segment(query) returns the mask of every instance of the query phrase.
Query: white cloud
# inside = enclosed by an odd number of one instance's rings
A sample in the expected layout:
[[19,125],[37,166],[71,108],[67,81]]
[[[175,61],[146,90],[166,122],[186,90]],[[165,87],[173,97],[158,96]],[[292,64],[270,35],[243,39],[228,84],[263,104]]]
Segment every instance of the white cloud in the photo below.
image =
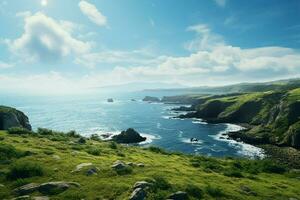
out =
[[71,22],[61,21],[57,21],[49,17],[42,13],[39,12],[35,14],[27,17],[25,17],[25,21],[24,32],[20,37],[14,40],[9,42],[9,47],[12,52],[24,58],[28,61],[39,60],[45,62],[54,62],[61,59],[63,57],[73,54],[79,54],[88,52],[90,48],[90,43],[82,41],[77,39],[72,36],[71,31],[73,27]]
[[184,45],[186,49],[187,49],[190,51],[194,51],[211,49],[216,47],[219,46],[223,46],[225,43],[223,37],[219,35],[212,32],[208,25],[204,24],[196,24],[198,25],[191,26],[187,28],[187,31],[191,31],[196,33],[196,38],[191,41],[188,42]]
[[225,7],[226,6],[227,0],[214,0],[217,5],[221,7]]
[[90,20],[99,26],[106,26],[107,24],[107,20],[105,16],[96,8],[96,6],[86,1],[80,1],[79,3],[79,7],[82,13],[87,16]]
[[0,60],[0,69],[4,69],[13,67],[15,65],[8,63],[4,62]]

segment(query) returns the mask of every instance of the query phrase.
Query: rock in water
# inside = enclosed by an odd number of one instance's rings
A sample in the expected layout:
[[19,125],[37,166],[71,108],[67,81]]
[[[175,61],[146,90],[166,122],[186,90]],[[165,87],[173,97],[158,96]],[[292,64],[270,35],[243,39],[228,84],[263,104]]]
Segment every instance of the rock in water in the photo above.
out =
[[106,100],[108,101],[106,102],[112,103],[115,101],[111,98],[110,98]]
[[143,101],[152,102],[160,102],[160,99],[156,97],[147,96],[145,97],[144,97]]
[[30,130],[32,129],[27,116],[22,112],[13,108],[10,107],[0,106],[0,130],[8,130],[9,128],[16,127],[20,127]]
[[130,200],[142,200],[146,199],[146,193],[142,188],[138,188],[134,190],[131,195],[129,199]]
[[168,199],[173,200],[187,200],[188,198],[188,196],[186,192],[178,191],[178,192],[171,194],[168,198]]
[[142,137],[138,132],[131,128],[130,128],[125,131],[123,131],[118,135],[113,136],[113,140],[118,143],[123,143],[127,144],[132,143],[137,143],[142,142],[146,140],[146,137]]

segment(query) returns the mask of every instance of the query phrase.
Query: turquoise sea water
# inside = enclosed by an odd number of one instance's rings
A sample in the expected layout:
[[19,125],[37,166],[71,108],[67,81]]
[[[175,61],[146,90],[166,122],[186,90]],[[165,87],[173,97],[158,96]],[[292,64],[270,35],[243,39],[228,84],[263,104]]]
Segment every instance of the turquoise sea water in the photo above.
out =
[[[111,135],[120,133],[120,131],[132,127],[147,137],[147,141],[141,144],[143,146],[155,145],[173,151],[178,151],[186,153],[200,154],[219,157],[230,156],[259,157],[263,156],[262,150],[253,146],[225,139],[220,139],[220,135],[228,131],[238,130],[242,127],[230,124],[207,124],[198,119],[188,119],[182,120],[172,118],[178,114],[171,111],[171,108],[179,105],[175,105],[156,103],[149,103],[141,101],[142,97],[146,94],[140,93],[130,93],[121,95],[95,95],[80,97],[74,97],[70,96],[62,97],[36,97],[13,95],[2,95],[0,99],[0,105],[5,105],[15,107],[27,114],[34,129],[41,127],[62,131],[75,130],[81,134],[87,136],[94,134],[102,135],[107,133]],[[191,143],[189,139],[193,137],[200,140],[196,143]],[[115,98],[113,103],[109,103],[105,100],[111,97]],[[137,101],[130,101],[134,98]]]

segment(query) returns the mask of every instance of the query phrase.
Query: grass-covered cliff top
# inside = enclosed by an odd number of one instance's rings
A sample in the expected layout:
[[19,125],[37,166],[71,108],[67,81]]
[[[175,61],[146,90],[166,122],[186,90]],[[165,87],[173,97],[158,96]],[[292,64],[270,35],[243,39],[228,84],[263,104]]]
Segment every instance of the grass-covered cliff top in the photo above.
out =
[[[228,159],[220,159],[163,152],[163,150],[156,148],[145,149],[138,147],[120,145],[110,142],[99,141],[95,136],[90,139],[80,138],[75,132],[61,133],[40,129],[37,134],[29,131],[12,130],[10,133],[0,130],[0,199],[10,199],[18,195],[12,190],[28,183],[44,183],[56,181],[75,182],[81,185],[76,184],[64,191],[55,190],[47,193],[43,190],[35,190],[28,194],[32,197],[37,196],[47,196],[51,199],[60,199],[75,200],[83,199],[87,200],[102,199],[128,199],[132,192],[133,185],[138,181],[146,181],[153,185],[147,190],[147,199],[154,200],[166,199],[169,195],[177,191],[186,191],[190,199],[281,199],[298,198],[300,194],[300,173],[268,160],[259,161]],[[113,163],[118,160],[125,162],[125,167],[119,170],[112,168]],[[84,163],[91,163],[84,167],[76,172],[76,166]],[[93,168],[96,173],[89,174]]]

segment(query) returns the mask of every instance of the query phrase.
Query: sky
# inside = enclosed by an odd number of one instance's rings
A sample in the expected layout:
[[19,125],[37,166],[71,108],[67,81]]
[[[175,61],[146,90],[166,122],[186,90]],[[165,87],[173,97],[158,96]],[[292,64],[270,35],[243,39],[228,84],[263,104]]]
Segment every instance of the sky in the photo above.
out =
[[191,87],[209,85],[220,85],[244,82],[257,82],[300,77],[300,0],[294,0],[285,1],[279,0],[270,0],[266,1],[256,0],[247,1],[233,0],[116,0],[0,0],[0,91],[5,92],[52,94],[82,93],[93,88],[99,88],[110,85],[156,83],[162,87],[166,86],[171,87],[187,86]]

